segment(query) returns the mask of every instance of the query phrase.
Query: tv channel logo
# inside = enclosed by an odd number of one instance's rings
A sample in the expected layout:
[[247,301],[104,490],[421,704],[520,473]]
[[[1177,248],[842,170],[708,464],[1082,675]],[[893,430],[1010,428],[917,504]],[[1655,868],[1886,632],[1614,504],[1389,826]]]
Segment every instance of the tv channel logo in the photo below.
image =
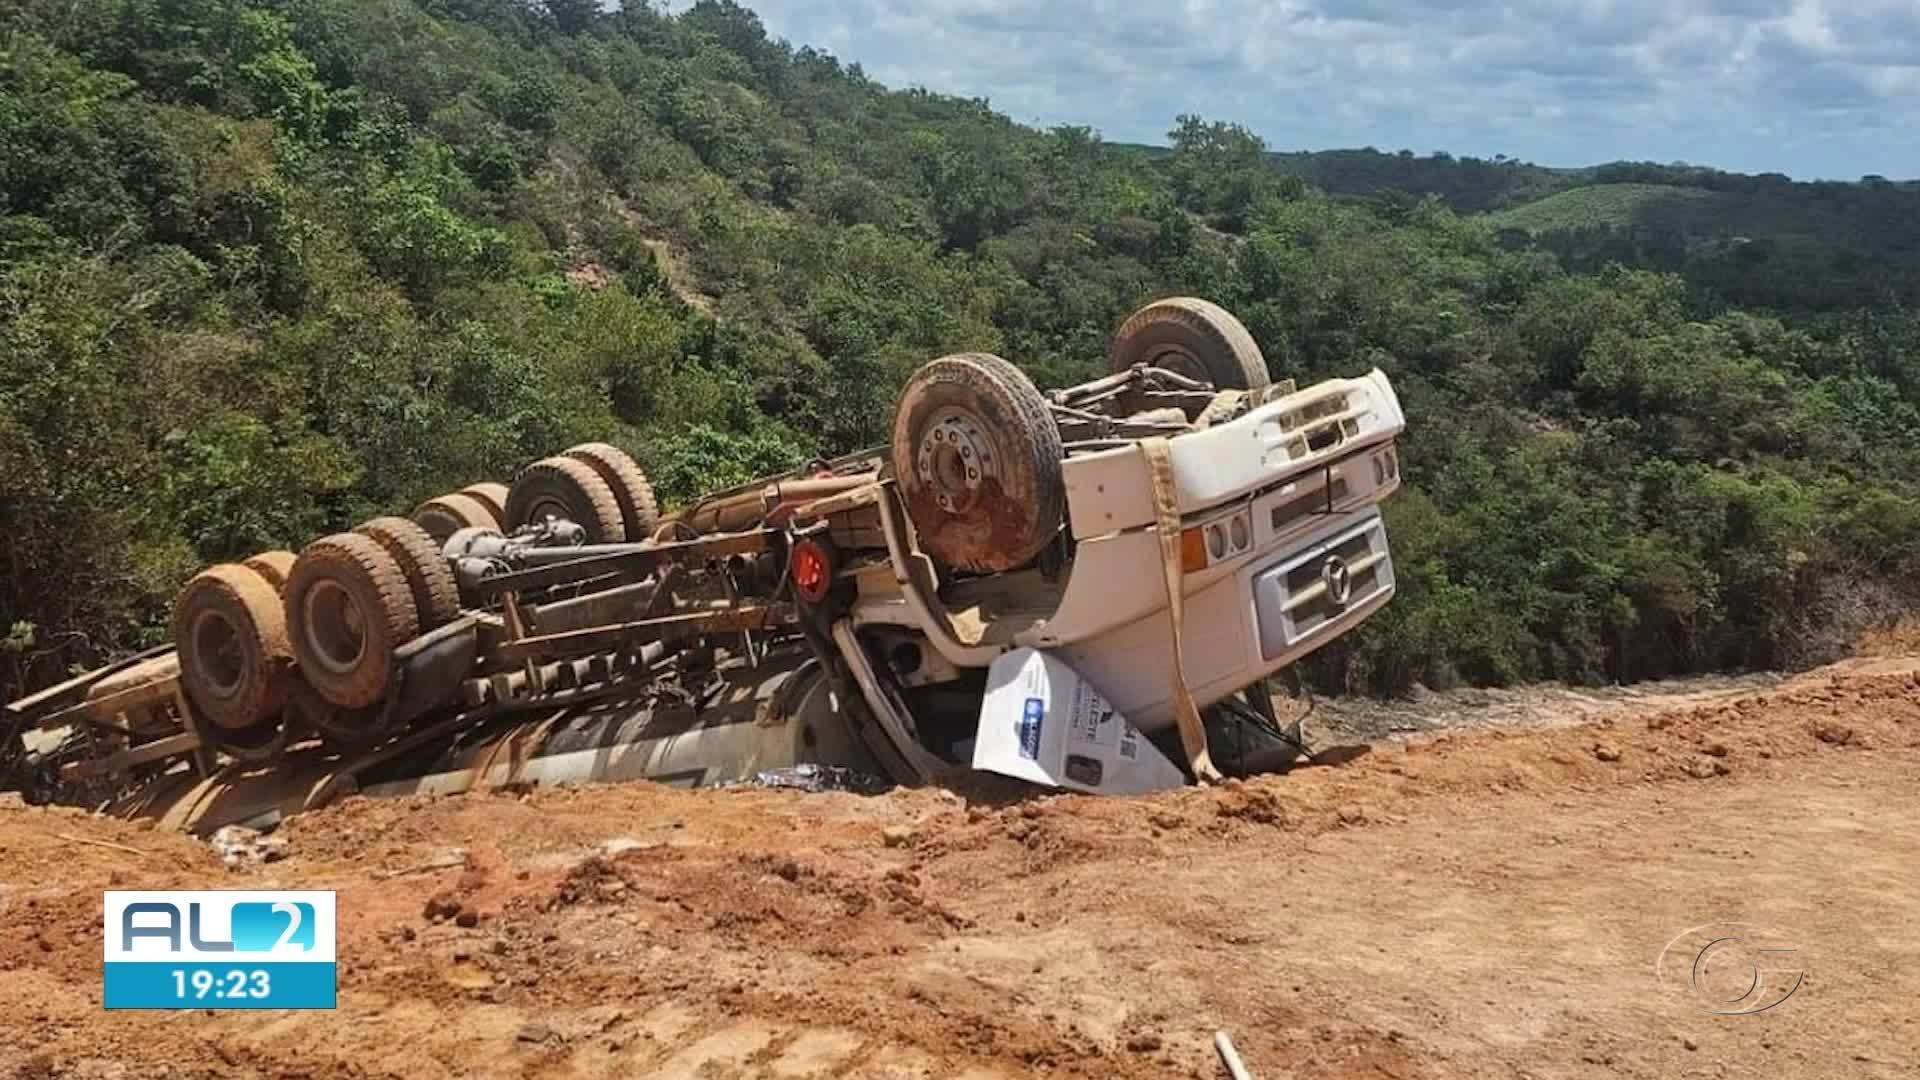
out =
[[110,891],[105,893],[103,1003],[106,1008],[183,1009],[232,1008],[332,1009],[336,1003],[335,893],[328,891]]
[[1045,705],[1041,698],[1029,697],[1025,701],[1017,732],[1020,756],[1032,760],[1037,760],[1039,755],[1041,736],[1045,715]]

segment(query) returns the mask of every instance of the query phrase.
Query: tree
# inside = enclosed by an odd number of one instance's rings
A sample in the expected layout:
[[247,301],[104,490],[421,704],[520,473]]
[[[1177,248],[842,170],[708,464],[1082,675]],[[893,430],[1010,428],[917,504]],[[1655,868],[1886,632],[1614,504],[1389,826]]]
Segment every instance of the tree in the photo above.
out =
[[556,27],[562,34],[577,35],[588,33],[596,24],[601,14],[598,0],[544,0],[545,7]]

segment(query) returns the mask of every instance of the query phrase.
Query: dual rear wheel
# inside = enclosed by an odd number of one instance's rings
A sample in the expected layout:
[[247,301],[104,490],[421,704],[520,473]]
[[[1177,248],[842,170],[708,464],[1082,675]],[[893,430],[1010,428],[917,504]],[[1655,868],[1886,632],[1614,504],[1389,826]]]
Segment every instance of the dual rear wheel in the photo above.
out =
[[403,642],[458,617],[458,598],[448,564],[427,532],[411,520],[390,517],[373,520],[353,531],[321,538],[298,553],[274,552],[204,570],[188,582],[175,602],[173,628],[183,688],[214,740],[239,761],[263,760],[278,753],[293,732],[311,729],[331,738],[338,711],[366,709],[382,700],[393,676],[394,652]]
[[657,500],[643,470],[628,453],[608,443],[587,443],[529,465],[511,484],[479,484],[428,500],[416,509],[412,518],[440,545],[463,528],[485,528],[507,533],[557,517],[580,525],[590,545],[642,540],[651,535],[659,517]]
[[335,742],[360,743],[370,736],[369,719],[393,682],[396,651],[403,643],[458,618],[461,601],[442,543],[461,528],[507,531],[553,516],[581,523],[591,543],[613,543],[650,534],[659,513],[653,492],[638,464],[616,446],[588,443],[528,467],[513,485],[480,483],[423,503],[412,519],[385,516],[310,544],[297,555],[281,550],[210,568],[189,581],[175,604],[174,632],[185,690],[203,718],[235,756],[278,749],[288,729],[314,729]]
[[609,544],[644,540],[652,534],[659,517],[657,501],[644,472],[629,454],[607,443],[590,443],[574,447],[563,454],[534,462],[516,479],[506,500],[503,524],[508,532],[552,518],[568,519],[583,528],[587,544]]

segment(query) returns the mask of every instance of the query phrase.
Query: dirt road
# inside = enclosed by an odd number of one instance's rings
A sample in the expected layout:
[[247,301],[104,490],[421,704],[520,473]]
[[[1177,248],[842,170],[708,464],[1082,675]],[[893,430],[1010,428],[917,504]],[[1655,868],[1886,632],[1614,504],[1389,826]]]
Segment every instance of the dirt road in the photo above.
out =
[[[1128,803],[1059,796],[1003,804],[936,790],[865,798],[756,791],[687,793],[647,785],[405,801],[359,800],[289,823],[287,860],[231,871],[193,841],[65,811],[0,811],[0,1076],[647,1077],[1217,1077],[1210,1032],[1229,1029],[1257,1077],[1914,1077],[1920,1049],[1920,664],[1861,660],[1768,687],[1660,711],[1617,709],[1586,725],[1426,736],[1337,767]],[[313,1013],[106,1013],[99,1009],[101,889],[203,887],[339,889],[342,1007]],[[1755,1015],[1718,1015],[1654,970],[1665,945],[1693,926],[1732,921],[1761,925],[1798,950],[1775,960],[1804,974],[1791,998]],[[1748,966],[1716,962],[1715,978],[1746,982]]]

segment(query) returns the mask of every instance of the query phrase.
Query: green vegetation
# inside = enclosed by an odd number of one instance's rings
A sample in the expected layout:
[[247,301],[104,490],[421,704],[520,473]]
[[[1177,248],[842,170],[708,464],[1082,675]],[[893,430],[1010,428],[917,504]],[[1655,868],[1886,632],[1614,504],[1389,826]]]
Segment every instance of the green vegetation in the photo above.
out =
[[[1763,259],[1690,239],[1673,253],[1615,233],[1544,247],[1433,197],[1323,194],[1242,128],[1183,117],[1165,154],[1106,144],[1085,128],[1023,129],[980,102],[878,87],[855,65],[768,39],[756,17],[728,0],[705,0],[674,16],[636,0],[615,14],[577,0],[19,0],[0,11],[0,621],[0,696],[158,637],[175,588],[198,564],[300,542],[597,437],[633,446],[671,498],[884,437],[892,394],[911,367],[945,351],[993,349],[1051,384],[1095,374],[1116,321],[1154,295],[1196,292],[1243,314],[1277,372],[1306,380],[1381,366],[1396,378],[1408,410],[1407,491],[1390,507],[1403,593],[1382,615],[1312,665],[1322,686],[1361,690],[1544,678],[1602,680],[1820,659],[1866,622],[1905,606],[1920,572],[1920,327],[1899,228],[1857,229],[1859,262],[1835,278],[1782,240]],[[1847,185],[1823,195],[1862,223],[1900,208],[1908,188]],[[1493,194],[1462,181],[1464,208],[1500,208],[1558,174],[1495,162],[1521,179]],[[1675,183],[1631,172],[1587,182]]]
[[1910,307],[1920,303],[1920,185],[1867,178],[1858,184],[1793,182],[1781,175],[1745,176],[1679,166],[1622,164],[1590,170],[1593,182],[1492,215],[1496,227],[1518,230],[1559,256],[1569,270],[1596,270],[1614,262],[1679,273],[1691,284],[1696,308],[1755,307],[1790,313],[1811,324],[1837,312],[1891,304]]
[[1519,205],[1584,182],[1585,170],[1561,170],[1534,165],[1500,155],[1487,159],[1438,152],[1422,157],[1409,150],[1388,153],[1367,149],[1272,154],[1273,161],[1282,172],[1300,176],[1306,183],[1334,195],[1371,196],[1392,190],[1415,196],[1437,195],[1459,212],[1489,211]]
[[1775,310],[1810,325],[1824,315],[1893,303],[1912,308],[1920,298],[1920,181],[1895,182],[1872,175],[1856,183],[1793,181],[1782,174],[1741,175],[1690,165],[1623,162],[1581,169],[1546,168],[1498,155],[1491,160],[1445,154],[1386,153],[1370,149],[1271,154],[1276,168],[1332,195],[1400,208],[1431,194],[1461,213],[1486,212],[1514,247],[1537,244],[1558,256],[1564,269],[1593,272],[1613,263],[1678,273],[1689,283],[1691,307],[1708,312],[1730,306]]
[[1727,200],[1725,196],[1701,189],[1659,184],[1622,183],[1576,187],[1493,215],[1491,220],[1498,226],[1539,234],[1593,229],[1649,221],[1684,230],[1697,230],[1722,224],[1715,216]]

